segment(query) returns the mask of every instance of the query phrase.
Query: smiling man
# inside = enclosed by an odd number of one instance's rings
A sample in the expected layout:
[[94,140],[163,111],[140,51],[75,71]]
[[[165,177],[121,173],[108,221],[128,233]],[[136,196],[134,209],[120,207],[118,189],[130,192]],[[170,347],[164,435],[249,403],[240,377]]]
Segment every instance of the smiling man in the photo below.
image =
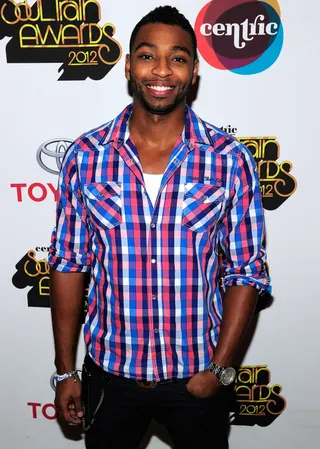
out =
[[[166,426],[175,449],[228,449],[227,427],[229,391],[235,378],[233,361],[254,312],[258,293],[270,288],[265,268],[264,221],[257,171],[251,153],[232,137],[200,119],[186,104],[187,94],[196,80],[199,66],[195,34],[188,20],[173,7],[157,7],[136,25],[130,40],[130,53],[126,58],[125,74],[133,93],[133,103],[110,122],[83,135],[72,144],[65,156],[59,182],[59,199],[57,207],[57,223],[50,248],[52,316],[56,351],[57,382],[56,403],[64,418],[71,424],[85,423],[87,449],[136,449],[153,418]],[[82,305],[85,272],[90,272],[87,316],[84,330],[87,353],[84,363],[81,383],[75,371],[75,352],[78,326]],[[218,255],[220,247],[225,255],[220,268]]]

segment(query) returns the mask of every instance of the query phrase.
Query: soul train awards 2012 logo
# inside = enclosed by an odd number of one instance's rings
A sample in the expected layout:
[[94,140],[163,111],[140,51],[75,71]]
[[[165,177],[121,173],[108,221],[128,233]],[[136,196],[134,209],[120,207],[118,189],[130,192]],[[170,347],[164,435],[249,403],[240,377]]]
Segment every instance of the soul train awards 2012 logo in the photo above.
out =
[[12,281],[14,286],[20,289],[30,286],[32,287],[28,293],[28,307],[50,307],[49,296],[49,278],[50,268],[46,260],[47,259],[37,259],[37,252],[34,250],[29,250],[17,264],[16,267],[17,272],[13,275]]
[[286,400],[281,396],[282,386],[278,384],[270,385],[271,377],[271,373],[266,364],[261,366],[245,366],[240,368],[237,373],[236,382],[234,390],[235,394],[235,399],[232,405],[232,412],[230,418],[230,423],[234,425],[244,425],[249,426],[258,425],[263,427],[268,426],[279,416],[283,413],[286,408]]
[[217,69],[230,71],[237,74],[244,75],[256,74],[266,70],[277,60],[281,52],[284,38],[280,7],[277,0],[212,0],[202,8],[195,22],[195,29],[200,53],[207,63]]
[[100,24],[101,16],[101,9],[100,2],[93,0],[38,0],[31,6],[28,1],[17,2],[10,0],[0,0],[0,39],[11,37],[6,47],[7,63],[64,63],[58,70],[62,73],[59,80],[84,80],[89,77],[93,80],[99,80],[105,77],[115,64],[120,60],[122,52],[121,45],[113,37],[116,31],[115,27],[112,23]]
[[[35,250],[29,250],[16,265],[16,273],[13,275],[12,282],[16,288],[23,289],[27,287],[31,287],[27,295],[28,307],[39,307],[50,308],[50,267],[46,258],[38,258],[37,253],[47,253],[50,248],[41,246],[43,247],[36,247]],[[89,274],[88,276],[83,299],[84,305],[81,320],[83,323],[87,308],[87,300],[88,292]]]
[[290,172],[293,166],[291,162],[287,160],[280,162],[278,160],[280,156],[280,146],[275,137],[237,137],[237,139],[245,145],[251,152],[257,164],[259,176],[263,205],[266,210],[274,210],[280,207],[296,190],[297,186],[297,182]]

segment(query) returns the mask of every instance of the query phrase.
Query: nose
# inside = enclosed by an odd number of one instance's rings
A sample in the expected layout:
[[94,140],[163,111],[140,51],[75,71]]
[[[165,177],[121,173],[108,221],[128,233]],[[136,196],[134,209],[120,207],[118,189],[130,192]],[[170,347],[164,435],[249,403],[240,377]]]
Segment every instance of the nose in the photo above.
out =
[[166,57],[160,57],[156,59],[156,63],[152,70],[153,75],[163,78],[167,77],[173,74],[172,68],[170,66]]

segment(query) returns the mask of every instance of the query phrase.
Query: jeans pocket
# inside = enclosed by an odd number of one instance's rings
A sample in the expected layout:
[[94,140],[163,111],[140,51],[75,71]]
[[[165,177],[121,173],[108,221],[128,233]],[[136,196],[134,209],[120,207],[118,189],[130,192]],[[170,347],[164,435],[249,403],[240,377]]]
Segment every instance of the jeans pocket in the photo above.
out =
[[102,370],[100,373],[100,368],[96,367],[93,370],[91,365],[95,362],[90,361],[86,358],[82,368],[82,402],[84,414],[83,423],[84,432],[88,431],[94,422],[97,414],[103,403],[105,395],[106,377]]
[[191,399],[195,401],[200,401],[198,402],[207,401],[213,398],[213,396],[204,397],[200,397],[195,395],[188,389],[187,384],[189,382],[183,382],[183,387],[185,395],[189,397]]
[[194,400],[201,399],[197,397],[192,393],[191,392],[188,388],[187,386],[187,382],[183,382],[183,388],[184,392],[188,397],[194,399]]

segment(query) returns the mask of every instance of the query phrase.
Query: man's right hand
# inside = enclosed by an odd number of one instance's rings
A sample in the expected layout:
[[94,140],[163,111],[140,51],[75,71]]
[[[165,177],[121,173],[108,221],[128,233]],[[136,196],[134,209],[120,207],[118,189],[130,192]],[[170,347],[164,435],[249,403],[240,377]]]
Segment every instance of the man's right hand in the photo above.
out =
[[73,377],[57,382],[56,391],[55,404],[58,410],[66,421],[71,425],[77,425],[82,423],[82,419],[84,415],[81,400],[81,380],[77,377],[76,383]]

